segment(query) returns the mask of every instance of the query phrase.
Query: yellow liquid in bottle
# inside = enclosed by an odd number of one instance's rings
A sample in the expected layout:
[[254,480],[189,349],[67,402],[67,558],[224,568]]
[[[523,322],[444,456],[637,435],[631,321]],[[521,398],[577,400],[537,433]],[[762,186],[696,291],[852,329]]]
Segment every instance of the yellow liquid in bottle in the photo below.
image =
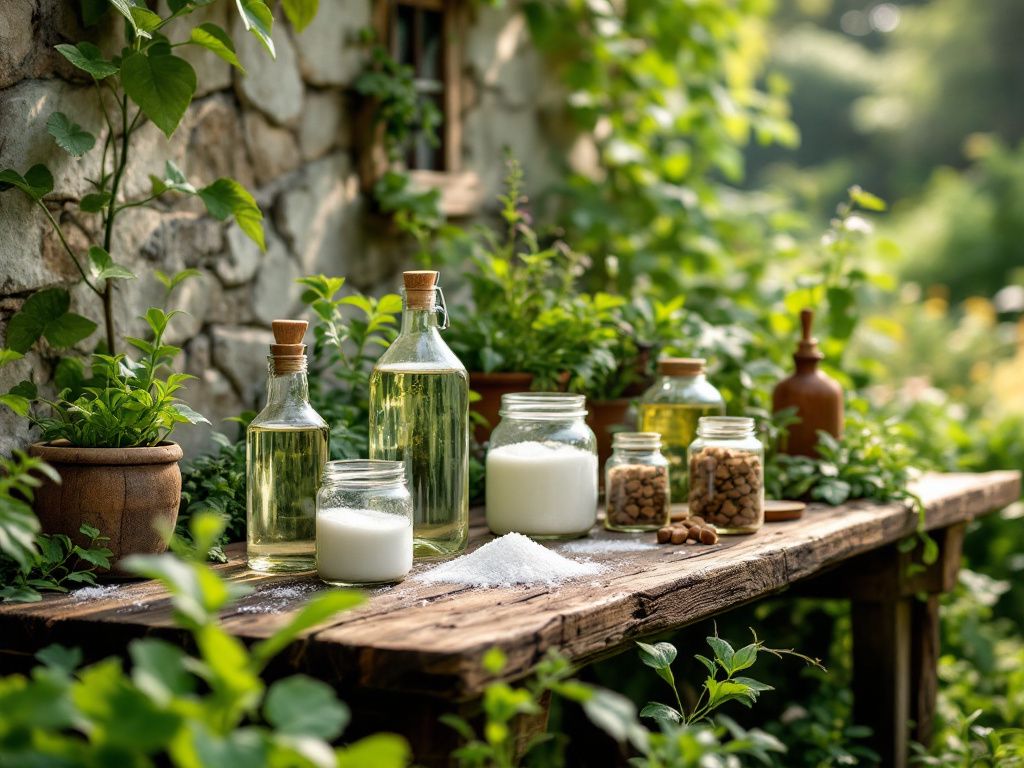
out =
[[324,465],[328,458],[328,427],[276,428],[253,425],[247,431],[248,498],[247,503],[247,565],[254,570],[266,572],[286,572],[311,570],[315,568],[315,501]]
[[722,404],[641,403],[639,407],[639,430],[646,432],[659,432],[662,436],[662,452],[670,462],[669,472],[670,492],[672,503],[686,502],[688,497],[688,474],[687,449],[696,437],[698,421],[702,416],[722,415],[726,412]]
[[454,555],[464,550],[468,541],[469,496],[468,483],[468,377],[460,370],[434,370],[396,365],[393,370],[387,367],[375,369],[370,378],[370,458],[404,461],[414,509],[414,557],[419,558],[439,558]]

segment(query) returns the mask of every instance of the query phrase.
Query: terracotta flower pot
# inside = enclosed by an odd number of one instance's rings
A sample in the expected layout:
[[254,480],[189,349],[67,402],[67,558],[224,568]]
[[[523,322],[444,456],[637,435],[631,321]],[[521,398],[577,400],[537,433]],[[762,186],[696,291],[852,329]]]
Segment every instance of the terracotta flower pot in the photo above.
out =
[[82,448],[58,441],[50,444],[38,443],[31,445],[28,452],[43,459],[57,470],[62,482],[58,484],[46,480],[36,491],[34,507],[45,533],[64,533],[80,544],[88,543],[78,531],[83,523],[93,526],[110,539],[106,546],[113,552],[111,572],[118,575],[126,575],[118,569],[117,560],[131,554],[158,554],[167,548],[161,531],[173,529],[178,513],[182,481],[179,462],[183,455],[180,445],[170,442],[151,447],[121,448]]
[[500,419],[499,411],[503,394],[529,391],[534,377],[532,373],[487,373],[470,371],[470,388],[480,395],[480,399],[470,405],[472,412],[482,415],[487,421],[488,425],[476,424],[475,429],[475,439],[482,444],[488,440],[491,432]]
[[587,400],[588,413],[587,422],[595,434],[597,440],[599,463],[599,477],[603,485],[603,466],[611,454],[612,436],[613,432],[622,427],[631,428],[636,425],[629,425],[629,410],[633,399],[627,398],[609,400]]

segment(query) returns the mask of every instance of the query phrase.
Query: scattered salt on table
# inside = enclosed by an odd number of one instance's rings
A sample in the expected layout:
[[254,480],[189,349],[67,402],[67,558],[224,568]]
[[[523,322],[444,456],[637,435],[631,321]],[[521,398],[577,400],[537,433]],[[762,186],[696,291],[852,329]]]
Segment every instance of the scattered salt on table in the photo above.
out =
[[515,585],[553,585],[570,580],[594,575],[603,570],[603,566],[596,563],[571,560],[519,533],[510,533],[489,542],[473,552],[437,566],[417,576],[418,580],[430,583],[451,583],[482,587],[509,587]]
[[69,594],[74,600],[86,601],[119,596],[118,594],[123,587],[118,584],[101,586],[90,586],[73,590]]
[[582,539],[569,542],[559,546],[558,551],[573,554],[586,554],[590,555],[597,554],[645,551],[658,548],[654,544],[641,541],[627,540],[589,539]]
[[254,614],[273,613],[279,613],[298,607],[297,602],[301,599],[310,596],[321,589],[321,585],[314,583],[283,585],[258,590],[244,598],[234,610],[238,613]]

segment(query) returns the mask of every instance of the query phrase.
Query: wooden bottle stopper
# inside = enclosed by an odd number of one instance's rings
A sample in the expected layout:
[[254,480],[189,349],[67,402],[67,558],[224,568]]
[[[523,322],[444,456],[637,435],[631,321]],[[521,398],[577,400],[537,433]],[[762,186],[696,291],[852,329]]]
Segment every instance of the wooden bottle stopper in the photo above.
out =
[[272,321],[272,327],[276,343],[270,345],[271,354],[273,358],[275,372],[280,374],[305,371],[306,361],[305,351],[306,345],[301,342],[308,327],[308,322],[304,320],[288,320],[281,319]]
[[438,271],[422,270],[415,270],[403,272],[403,279],[408,309],[421,309],[430,310],[434,309],[436,300],[436,286],[439,275]]

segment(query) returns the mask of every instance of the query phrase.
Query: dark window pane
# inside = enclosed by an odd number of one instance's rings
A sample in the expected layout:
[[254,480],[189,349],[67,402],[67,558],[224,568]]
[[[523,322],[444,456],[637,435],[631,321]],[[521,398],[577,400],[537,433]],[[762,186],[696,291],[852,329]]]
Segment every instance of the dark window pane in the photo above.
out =
[[417,74],[420,78],[437,80],[442,79],[443,18],[441,12],[431,11],[422,11],[422,20],[420,25],[421,37],[419,47],[420,51],[420,58],[418,63]]
[[416,8],[406,5],[399,4],[396,9],[395,18],[395,26],[393,42],[393,55],[396,61],[402,64],[416,67],[414,35]]

